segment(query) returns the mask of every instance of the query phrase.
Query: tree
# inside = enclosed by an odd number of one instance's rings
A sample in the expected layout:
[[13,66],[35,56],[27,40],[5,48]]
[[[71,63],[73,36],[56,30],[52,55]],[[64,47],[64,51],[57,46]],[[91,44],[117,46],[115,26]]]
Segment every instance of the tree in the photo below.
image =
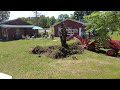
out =
[[60,37],[62,47],[67,48],[68,48],[68,44],[66,42],[67,32],[63,22],[61,24]]
[[22,17],[21,19],[31,24],[40,26],[41,27],[45,28],[49,28],[50,26],[50,18],[48,17],[44,17],[46,16],[42,15],[38,17],[37,18],[37,22],[39,23],[36,24],[36,17],[26,17],[28,18]]
[[60,22],[64,19],[70,18],[69,17],[69,15],[65,14],[60,14],[58,17],[58,21]]
[[34,25],[36,25],[36,18],[34,17],[26,17],[28,18],[23,17],[19,19],[25,20],[24,21]]
[[50,26],[50,19],[51,18],[47,17],[46,16],[47,22],[46,28],[49,28]]
[[47,17],[46,19],[45,15],[41,15],[39,18],[39,22],[38,20],[40,26],[43,28],[46,28],[47,26]]
[[10,16],[10,11],[0,11],[0,22],[8,20]]
[[36,21],[35,25],[38,25],[39,21],[38,23],[39,19],[38,17],[42,16],[40,15],[42,14],[37,11],[33,11],[33,12],[35,15],[34,14],[35,18],[35,23]]
[[50,18],[50,26],[54,24],[56,21],[55,17],[53,16],[51,17]]
[[78,20],[83,19],[83,16],[91,14],[93,11],[75,11],[74,14],[75,19]]
[[70,14],[70,19],[75,19],[75,18],[74,14]]
[[96,29],[97,31],[97,35],[95,36],[96,40],[100,40],[100,44],[102,45],[105,44],[103,45],[108,45],[106,41],[106,39],[110,38],[109,32],[111,32],[112,35],[116,30],[119,34],[120,32],[120,11],[104,11],[102,12],[96,11],[94,12],[90,15],[83,17],[88,21],[87,26],[87,28],[85,29],[90,30]]

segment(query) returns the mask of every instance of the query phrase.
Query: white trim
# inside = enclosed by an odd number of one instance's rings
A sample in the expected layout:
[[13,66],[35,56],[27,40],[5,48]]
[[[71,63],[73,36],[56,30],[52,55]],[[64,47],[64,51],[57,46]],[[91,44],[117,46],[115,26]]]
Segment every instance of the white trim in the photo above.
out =
[[77,33],[78,33],[78,29],[66,29],[67,33],[67,35],[71,35]]
[[81,29],[83,28],[79,28],[79,36],[81,36]]
[[32,25],[0,25],[0,27],[5,28],[32,28],[36,26]]

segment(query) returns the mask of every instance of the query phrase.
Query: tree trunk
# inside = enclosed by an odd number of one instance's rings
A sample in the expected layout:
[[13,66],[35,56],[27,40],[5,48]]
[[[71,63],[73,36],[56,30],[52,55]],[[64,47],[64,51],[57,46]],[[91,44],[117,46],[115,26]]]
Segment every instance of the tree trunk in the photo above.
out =
[[66,42],[67,33],[66,28],[65,28],[63,23],[62,22],[61,28],[62,28],[60,32],[60,38],[62,47],[67,48],[68,48],[68,44]]

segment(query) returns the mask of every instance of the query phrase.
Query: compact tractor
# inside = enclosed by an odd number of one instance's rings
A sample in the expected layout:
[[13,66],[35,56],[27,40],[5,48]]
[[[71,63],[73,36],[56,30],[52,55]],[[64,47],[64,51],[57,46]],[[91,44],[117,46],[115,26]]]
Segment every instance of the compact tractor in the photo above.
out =
[[94,40],[92,43],[91,40],[89,37],[87,39],[83,39],[83,38],[76,34],[72,34],[74,35],[71,35],[67,37],[67,41],[68,41],[74,38],[77,38],[81,44],[89,50],[93,51],[97,51],[96,52],[100,50],[100,48],[108,49],[108,51],[106,51],[106,54],[110,56],[117,56],[120,49],[120,41],[118,40],[112,39],[110,38],[105,41],[108,43],[108,44],[107,48],[105,45],[101,46],[99,44],[99,40],[97,41],[98,40]]

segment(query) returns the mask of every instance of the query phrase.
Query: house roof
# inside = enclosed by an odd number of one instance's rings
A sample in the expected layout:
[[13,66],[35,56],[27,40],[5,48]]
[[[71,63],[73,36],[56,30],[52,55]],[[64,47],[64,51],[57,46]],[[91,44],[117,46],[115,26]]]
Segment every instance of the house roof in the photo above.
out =
[[30,23],[26,22],[23,20],[19,18],[18,19],[10,20],[5,21],[1,22],[0,23],[1,24],[14,25],[32,25]]
[[[64,19],[66,20],[62,21],[63,22],[67,20],[68,20],[79,23],[85,25],[85,23],[78,21],[71,19]],[[57,22],[59,23],[55,23],[53,26],[60,24],[61,22]]]
[[2,25],[4,24],[0,25],[0,27],[5,28],[32,28],[36,26],[32,25]]
[[41,27],[30,24],[26,22],[21,19],[18,18],[18,19],[11,20],[0,22],[0,27],[5,28],[35,28],[36,27],[41,28]]

